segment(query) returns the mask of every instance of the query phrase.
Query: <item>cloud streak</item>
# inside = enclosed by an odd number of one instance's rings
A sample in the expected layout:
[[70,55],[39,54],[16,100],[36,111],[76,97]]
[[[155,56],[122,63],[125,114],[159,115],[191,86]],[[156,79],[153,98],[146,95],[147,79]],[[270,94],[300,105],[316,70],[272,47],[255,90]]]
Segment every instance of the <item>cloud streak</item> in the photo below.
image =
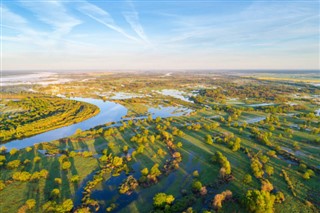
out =
[[139,18],[139,14],[135,8],[135,7],[132,2],[133,1],[127,1],[129,8],[127,11],[123,12],[123,17],[124,15],[125,19],[138,36],[147,44],[151,44],[147,36],[146,35],[144,30],[140,22]]
[[65,7],[62,2],[58,1],[21,1],[21,4],[26,8],[34,13],[34,14],[40,21],[52,26],[54,30],[53,34],[55,35],[53,36],[59,37],[67,34],[70,33],[73,28],[78,25],[82,23],[80,20],[71,15],[70,14]]
[[108,12],[98,7],[97,6],[87,2],[82,2],[80,7],[78,7],[78,10],[82,13],[86,15],[96,21],[112,30],[119,33],[129,39],[133,41],[140,42],[140,40],[135,37],[130,35],[123,30],[120,26],[118,26]]

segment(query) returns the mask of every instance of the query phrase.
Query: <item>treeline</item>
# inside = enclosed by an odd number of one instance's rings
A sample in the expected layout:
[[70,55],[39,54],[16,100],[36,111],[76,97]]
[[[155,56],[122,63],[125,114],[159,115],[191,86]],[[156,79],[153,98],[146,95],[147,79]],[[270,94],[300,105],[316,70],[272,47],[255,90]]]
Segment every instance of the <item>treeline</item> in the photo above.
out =
[[2,143],[11,140],[31,136],[37,134],[60,127],[79,122],[95,115],[100,111],[96,106],[86,103],[58,98],[40,97],[27,97],[20,100],[12,100],[6,103],[6,107],[7,107],[17,110],[14,112],[4,113],[0,115],[0,142]]

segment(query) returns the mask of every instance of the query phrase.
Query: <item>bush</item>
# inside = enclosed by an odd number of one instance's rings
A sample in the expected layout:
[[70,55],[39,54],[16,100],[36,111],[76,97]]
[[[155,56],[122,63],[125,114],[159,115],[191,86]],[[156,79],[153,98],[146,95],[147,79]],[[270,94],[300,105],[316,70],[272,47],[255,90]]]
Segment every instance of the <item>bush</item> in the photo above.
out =
[[167,205],[168,205],[172,204],[175,199],[173,195],[168,195],[165,193],[159,193],[155,195],[153,199],[153,205],[158,208],[163,208]]
[[29,172],[25,172],[25,171],[23,172],[17,172],[13,173],[13,174],[12,178],[17,181],[27,181],[31,178],[31,174]]
[[67,170],[70,169],[71,165],[71,162],[67,161],[65,161],[64,163],[63,161],[62,168],[63,170]]
[[145,168],[141,170],[141,174],[144,176],[147,176],[149,172],[148,168]]
[[40,162],[41,158],[37,156],[35,158],[34,156],[34,160],[33,158],[34,163]]
[[192,185],[192,189],[197,192],[201,190],[202,186],[202,183],[199,181],[194,181]]
[[32,199],[30,199],[26,201],[25,205],[26,205],[28,209],[30,209],[34,208],[36,204],[36,200]]
[[21,162],[20,160],[14,160],[7,163],[7,168],[10,169],[14,169],[19,167]]
[[56,188],[51,191],[51,196],[54,197],[58,197],[60,194],[60,190]]
[[11,149],[9,153],[10,153],[11,156],[15,155],[18,151],[18,150],[14,148],[12,149]]
[[197,178],[198,176],[199,178],[199,173],[196,169],[193,173],[193,177]]
[[79,181],[80,177],[77,175],[73,175],[70,179],[71,182],[75,183]]
[[222,206],[222,202],[227,199],[230,199],[232,196],[232,192],[229,190],[227,190],[225,191],[220,194],[215,195],[213,202],[213,205],[215,209],[220,209]]
[[270,192],[266,191],[252,190],[248,190],[246,194],[246,196],[244,200],[244,203],[246,207],[249,212],[259,213],[266,212],[273,212],[273,207],[275,199],[275,196],[270,194]]
[[315,175],[316,174],[312,171],[314,170],[308,169],[303,175],[302,177],[306,180],[310,179],[311,177]]
[[246,174],[243,179],[243,183],[248,184],[250,184],[252,181],[252,176],[250,174]]
[[62,179],[60,178],[56,178],[54,179],[55,183],[60,184],[58,185],[62,184]]

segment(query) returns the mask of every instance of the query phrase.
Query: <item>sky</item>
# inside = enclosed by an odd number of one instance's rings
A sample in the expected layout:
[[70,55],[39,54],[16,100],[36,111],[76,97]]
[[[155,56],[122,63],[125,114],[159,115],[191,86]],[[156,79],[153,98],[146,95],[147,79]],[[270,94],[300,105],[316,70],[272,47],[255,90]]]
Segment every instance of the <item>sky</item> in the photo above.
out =
[[1,70],[148,70],[173,69],[319,69],[319,43],[320,13],[319,0],[279,0],[275,1],[271,0],[171,0],[64,0],[2,0],[0,4],[1,14]]

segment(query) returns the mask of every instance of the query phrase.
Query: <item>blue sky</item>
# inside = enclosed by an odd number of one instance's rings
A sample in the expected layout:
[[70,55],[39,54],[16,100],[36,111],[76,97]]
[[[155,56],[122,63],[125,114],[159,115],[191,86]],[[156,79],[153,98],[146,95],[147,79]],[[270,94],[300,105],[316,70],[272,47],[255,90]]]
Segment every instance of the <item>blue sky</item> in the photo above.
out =
[[60,70],[69,69],[103,70],[170,69],[319,69],[319,0],[287,1],[247,1],[183,0],[170,1],[166,0],[141,0],[137,1],[105,0],[59,0],[55,1],[19,0],[2,0],[1,6],[2,54],[2,70],[9,70],[25,69],[30,70]]

